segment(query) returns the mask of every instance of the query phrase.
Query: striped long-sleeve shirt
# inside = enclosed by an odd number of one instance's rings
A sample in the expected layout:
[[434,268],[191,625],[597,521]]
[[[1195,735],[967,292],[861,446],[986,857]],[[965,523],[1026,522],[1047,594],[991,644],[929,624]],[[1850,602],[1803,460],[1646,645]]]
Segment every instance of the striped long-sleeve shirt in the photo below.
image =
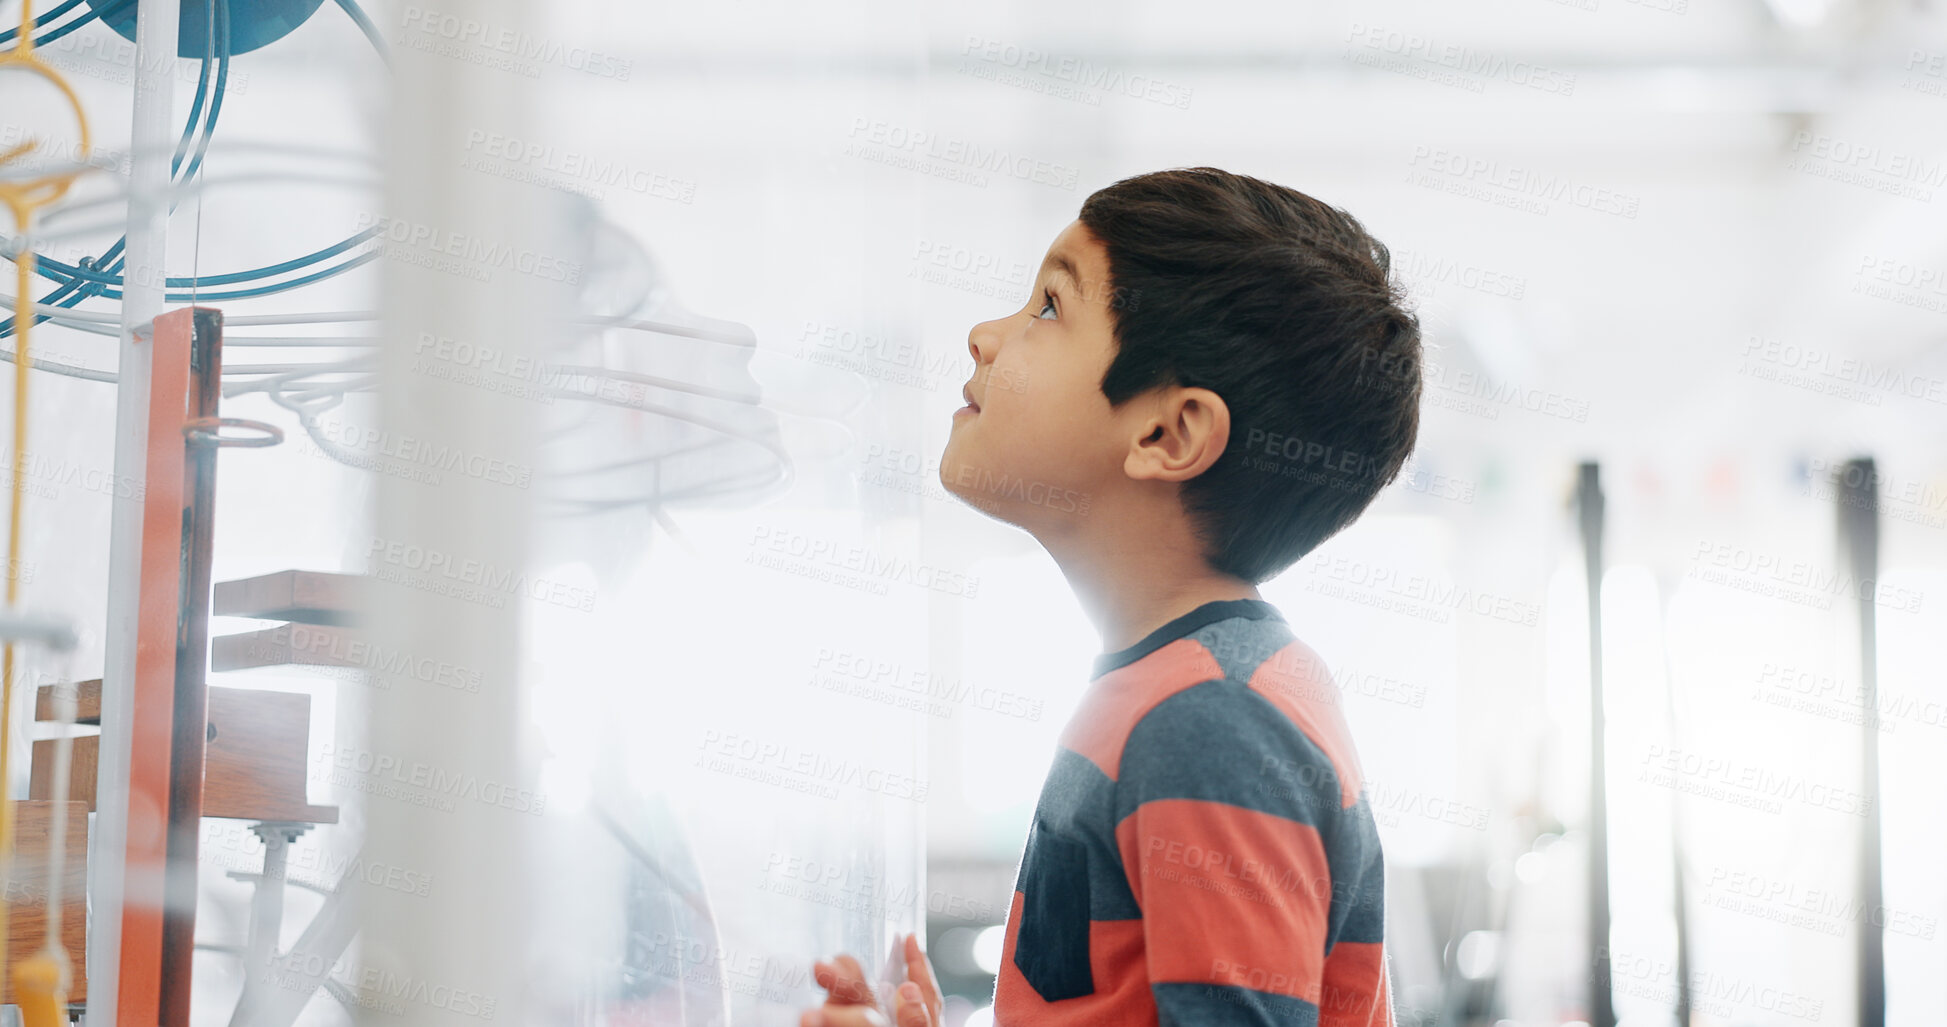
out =
[[1383,862],[1355,751],[1328,671],[1268,601],[1241,599],[1206,603],[1123,650],[1096,657],[1090,688],[1067,726],[1038,802],[1008,916],[993,1009],[998,1027],[1057,1025],[1306,1025],[1392,1027],[1383,938]]

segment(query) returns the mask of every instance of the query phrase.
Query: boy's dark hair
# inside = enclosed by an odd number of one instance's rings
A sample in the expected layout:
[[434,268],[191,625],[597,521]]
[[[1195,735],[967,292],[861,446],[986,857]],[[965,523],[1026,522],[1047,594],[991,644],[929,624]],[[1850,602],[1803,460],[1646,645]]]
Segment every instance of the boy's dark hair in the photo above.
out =
[[1209,167],[1169,169],[1124,179],[1091,194],[1078,218],[1106,246],[1111,276],[1108,305],[1118,350],[1101,385],[1113,408],[1159,385],[1207,388],[1223,398],[1231,414],[1230,438],[1217,462],[1181,487],[1183,500],[1212,569],[1256,583],[1272,578],[1355,520],[1401,469],[1416,443],[1421,374],[1420,324],[1390,280],[1390,252],[1347,213],[1290,188]]

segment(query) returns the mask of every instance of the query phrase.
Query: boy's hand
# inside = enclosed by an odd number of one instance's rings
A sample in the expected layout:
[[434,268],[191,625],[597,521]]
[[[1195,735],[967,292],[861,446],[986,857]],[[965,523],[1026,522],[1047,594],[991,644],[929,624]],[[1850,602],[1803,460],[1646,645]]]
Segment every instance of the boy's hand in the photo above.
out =
[[[850,955],[840,954],[830,963],[814,962],[814,981],[828,991],[828,999],[822,1007],[808,1010],[801,1016],[800,1027],[888,1027],[859,963]],[[895,997],[896,1027],[943,1027],[942,999],[936,979],[915,935],[908,934],[903,945],[908,979],[900,985]]]

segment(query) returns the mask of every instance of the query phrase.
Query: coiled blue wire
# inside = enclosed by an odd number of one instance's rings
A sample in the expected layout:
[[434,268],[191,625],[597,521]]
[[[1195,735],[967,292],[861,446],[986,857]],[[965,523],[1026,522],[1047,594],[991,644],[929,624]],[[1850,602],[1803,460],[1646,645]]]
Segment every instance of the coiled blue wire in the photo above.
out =
[[[315,266],[373,238],[380,231],[376,225],[312,253],[276,264],[240,272],[197,277],[172,277],[165,280],[165,289],[184,286],[189,290],[165,294],[165,302],[242,299],[275,294],[344,273],[378,256],[375,250],[311,274],[251,288],[221,292],[205,292],[203,287],[253,282]],[[212,55],[204,56],[192,108],[172,162],[172,180],[187,181],[199,170],[213,134],[227,85],[229,26],[229,2],[214,3],[216,79],[214,89],[209,89]],[[98,258],[85,259],[75,266],[47,258],[37,259],[37,272],[59,285],[40,300],[41,305],[71,308],[91,297],[121,299],[125,248],[125,235]],[[127,5],[133,0],[113,0],[35,39],[37,46],[58,38]],[[387,57],[382,36],[355,0],[335,0],[383,58]],[[86,0],[69,0],[36,20],[36,28],[46,24]],[[0,339],[13,334],[15,320],[0,321]],[[181,166],[194,137],[197,147],[186,170]],[[0,34],[0,43],[17,37],[17,31]],[[36,324],[47,319],[48,315],[37,315]],[[201,120],[207,98],[208,117]]]

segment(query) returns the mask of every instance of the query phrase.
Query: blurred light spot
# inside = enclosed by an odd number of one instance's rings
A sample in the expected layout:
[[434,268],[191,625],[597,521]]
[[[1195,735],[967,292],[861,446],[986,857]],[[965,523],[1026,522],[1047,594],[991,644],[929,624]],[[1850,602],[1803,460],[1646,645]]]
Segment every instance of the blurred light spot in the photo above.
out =
[[1456,952],[1456,966],[1461,975],[1471,980],[1479,980],[1490,976],[1495,972],[1499,958],[1499,932],[1486,930],[1474,930],[1462,937]]
[[992,1006],[982,1006],[970,1013],[965,1021],[965,1027],[993,1027],[995,1021]]
[[1828,0],[1768,0],[1768,5],[1780,22],[1793,27],[1804,28],[1816,25],[1824,20],[1830,6]]
[[997,974],[1001,964],[1004,941],[1004,925],[994,925],[981,930],[972,945],[972,955],[974,963],[984,972],[990,974]]
[[978,933],[975,929],[964,927],[953,927],[942,933],[932,947],[931,957],[938,967],[952,974],[961,976],[977,974],[981,969],[974,957],[973,950],[978,938]]

